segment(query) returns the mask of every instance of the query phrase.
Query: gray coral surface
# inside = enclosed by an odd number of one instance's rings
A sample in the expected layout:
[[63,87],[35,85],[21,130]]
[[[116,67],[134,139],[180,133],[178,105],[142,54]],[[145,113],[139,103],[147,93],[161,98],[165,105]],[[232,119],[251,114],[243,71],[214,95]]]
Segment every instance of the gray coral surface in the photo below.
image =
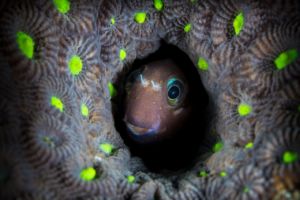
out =
[[[136,200],[153,199],[300,199],[300,4],[298,0],[263,0],[77,0],[2,0],[0,6],[0,199],[132,199]],[[189,56],[199,73],[213,109],[207,137],[217,137],[219,142],[203,156],[203,151],[199,151],[194,166],[174,172],[154,172],[148,169],[140,157],[133,156],[114,124],[110,91],[107,86],[137,59],[142,59],[159,49],[162,40],[178,47]]]

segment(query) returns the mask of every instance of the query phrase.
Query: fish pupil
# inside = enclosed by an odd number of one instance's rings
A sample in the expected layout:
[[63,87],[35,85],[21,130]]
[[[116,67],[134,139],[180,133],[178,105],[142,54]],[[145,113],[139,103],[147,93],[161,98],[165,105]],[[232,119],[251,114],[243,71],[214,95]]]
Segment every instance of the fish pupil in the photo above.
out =
[[179,90],[178,86],[173,86],[169,89],[168,93],[168,97],[171,99],[176,99],[178,97],[180,93],[180,88]]

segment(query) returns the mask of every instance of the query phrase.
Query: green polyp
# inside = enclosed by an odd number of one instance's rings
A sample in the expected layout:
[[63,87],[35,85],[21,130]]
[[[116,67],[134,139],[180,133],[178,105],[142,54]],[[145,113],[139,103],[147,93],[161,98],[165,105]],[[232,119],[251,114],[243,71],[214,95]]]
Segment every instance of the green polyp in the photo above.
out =
[[64,108],[64,104],[63,103],[58,97],[54,96],[52,96],[50,102],[51,100],[51,105],[57,109],[61,112],[63,112]]
[[137,12],[136,14],[135,12],[134,18],[135,22],[141,24],[142,24],[146,21],[147,15],[145,12]]
[[233,26],[234,30],[236,36],[238,36],[242,30],[244,25],[244,16],[243,12],[240,12],[235,18],[233,22]]
[[219,175],[222,177],[226,177],[227,176],[227,172],[223,171],[221,171]]
[[120,49],[119,53],[119,57],[121,61],[124,61],[126,59],[127,55],[127,54],[126,50],[122,48],[123,49]]
[[71,74],[75,76],[80,74],[81,70],[82,72],[83,64],[82,59],[78,56],[77,55],[73,55],[69,61],[69,65],[68,63],[69,69]]
[[208,70],[209,65],[208,65],[207,61],[203,58],[201,56],[198,60],[197,67],[198,65],[198,68],[204,71]]
[[250,188],[246,186],[245,186],[243,190],[244,193],[248,193],[250,190]]
[[241,103],[240,105],[239,103],[238,110],[239,115],[243,117],[249,115],[252,111],[252,107],[249,105],[245,103]]
[[93,167],[90,167],[83,169],[80,174],[80,178],[85,181],[91,181],[95,179],[96,175],[96,171]]
[[68,0],[53,0],[53,2],[56,8],[60,13],[65,14],[70,10],[70,1]]
[[49,144],[50,149],[51,148],[55,147],[55,145],[53,141],[50,137],[46,136],[44,138],[43,136],[43,140],[48,146]]
[[291,49],[287,51],[285,51],[283,52],[279,54],[279,55],[275,60],[274,62],[277,69],[280,70],[284,69],[287,66],[295,61],[299,56],[299,54],[297,50],[295,49]]
[[184,28],[184,32],[188,33],[188,31],[189,33],[192,27],[191,23],[189,23],[185,25]]
[[115,25],[115,21],[116,22],[114,17],[112,17],[111,20],[110,20],[112,25]]
[[87,117],[88,117],[89,113],[89,109],[86,104],[82,103],[81,106],[81,112],[82,116]]
[[222,142],[218,142],[214,144],[213,148],[213,152],[216,152],[214,153],[221,151],[223,147],[223,143]]
[[104,143],[100,144],[100,149],[105,153],[109,155],[111,155],[114,149],[114,146],[111,144],[107,143]]
[[253,148],[253,142],[250,142],[245,145],[245,149],[249,149]]
[[285,151],[283,155],[283,161],[285,164],[289,164],[293,163],[298,160],[298,154],[295,152],[289,151]]
[[208,174],[205,170],[201,170],[199,173],[199,176],[202,177],[206,177]]
[[23,54],[24,55],[29,59],[32,59],[34,54],[34,50],[35,44],[34,40],[27,34],[21,31],[17,32],[17,43],[19,48]]
[[133,183],[135,180],[135,176],[131,175],[127,176],[127,179],[128,183]]
[[110,81],[108,84],[108,88],[111,99],[112,98],[116,96],[117,92],[114,86]]
[[156,10],[159,11],[163,10],[164,6],[164,2],[161,0],[154,0],[153,3]]

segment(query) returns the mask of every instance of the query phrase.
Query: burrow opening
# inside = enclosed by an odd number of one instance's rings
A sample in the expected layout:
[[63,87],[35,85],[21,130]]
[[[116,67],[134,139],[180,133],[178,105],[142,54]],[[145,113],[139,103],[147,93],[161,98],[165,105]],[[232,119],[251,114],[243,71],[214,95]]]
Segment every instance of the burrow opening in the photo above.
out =
[[[118,91],[118,95],[112,100],[113,108],[113,112],[115,123],[115,127],[130,150],[132,156],[137,156],[141,158],[148,169],[153,172],[158,173],[165,171],[170,171],[187,170],[192,167],[198,160],[199,152],[203,151],[203,149],[207,149],[207,145],[204,143],[208,129],[209,119],[209,100],[208,95],[204,88],[197,69],[190,59],[188,55],[175,46],[167,43],[162,40],[161,43],[160,48],[155,52],[143,59],[136,59],[131,66],[126,66],[123,71],[118,77],[115,82],[116,87]],[[157,143],[149,144],[139,144],[132,140],[128,135],[126,126],[123,120],[124,116],[124,102],[126,95],[124,86],[126,81],[126,77],[133,71],[146,64],[163,59],[171,59],[178,65],[186,77],[187,78],[190,90],[190,103],[192,107],[190,116],[188,120],[174,137],[169,140]]]

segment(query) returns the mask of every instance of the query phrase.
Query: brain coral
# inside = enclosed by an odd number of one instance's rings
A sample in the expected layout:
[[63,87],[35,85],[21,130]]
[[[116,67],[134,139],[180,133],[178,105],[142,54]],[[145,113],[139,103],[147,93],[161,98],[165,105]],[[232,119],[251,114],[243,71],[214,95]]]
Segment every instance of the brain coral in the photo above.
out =
[[[115,0],[5,0],[0,3],[0,195],[0,199],[180,199],[300,199],[300,5],[298,0],[260,0]],[[129,69],[134,60],[144,58],[159,49],[162,41],[177,46],[191,59],[208,94],[211,107],[209,126],[206,131],[207,146],[197,149],[194,165],[175,171],[151,171],[140,157],[134,155],[115,126],[111,96],[116,78]],[[184,144],[176,148],[185,148]]]

